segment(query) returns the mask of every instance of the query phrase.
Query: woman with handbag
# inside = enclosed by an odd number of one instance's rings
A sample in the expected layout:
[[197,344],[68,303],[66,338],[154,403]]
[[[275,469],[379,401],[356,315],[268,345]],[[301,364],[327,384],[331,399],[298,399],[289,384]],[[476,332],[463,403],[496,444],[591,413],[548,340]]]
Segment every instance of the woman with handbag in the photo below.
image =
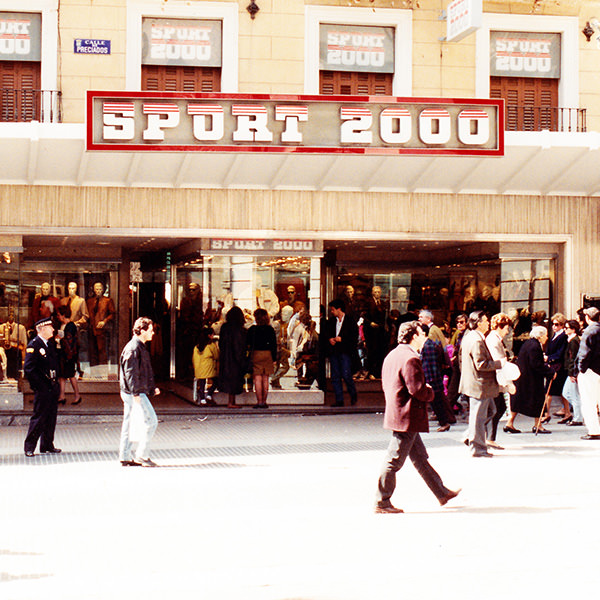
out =
[[271,325],[268,313],[265,309],[259,308],[254,311],[255,324],[248,329],[247,342],[257,403],[253,408],[262,409],[268,408],[267,399],[269,387],[269,377],[274,374],[274,369],[277,358],[277,341],[275,331]]

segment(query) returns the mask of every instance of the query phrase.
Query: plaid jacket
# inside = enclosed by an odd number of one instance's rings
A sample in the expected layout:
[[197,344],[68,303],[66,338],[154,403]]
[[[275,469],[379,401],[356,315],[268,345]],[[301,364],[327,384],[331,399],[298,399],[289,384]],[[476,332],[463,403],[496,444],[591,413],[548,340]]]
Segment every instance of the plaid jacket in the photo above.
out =
[[421,351],[421,357],[422,365],[426,380],[431,386],[436,393],[444,393],[443,378],[443,368],[446,363],[442,346],[439,341],[435,341],[428,337]]

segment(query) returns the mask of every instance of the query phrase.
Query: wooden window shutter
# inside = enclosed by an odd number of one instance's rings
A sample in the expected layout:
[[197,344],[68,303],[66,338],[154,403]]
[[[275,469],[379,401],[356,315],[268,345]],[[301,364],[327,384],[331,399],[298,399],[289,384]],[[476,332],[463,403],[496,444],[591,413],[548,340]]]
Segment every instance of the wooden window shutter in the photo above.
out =
[[532,78],[506,77],[490,77],[490,98],[501,98],[505,99],[506,115],[506,130],[537,131],[544,129],[556,131],[558,127],[558,79]]
[[36,120],[40,120],[40,115],[42,96],[40,88],[41,74],[41,63],[25,61],[0,61],[0,82],[1,86],[0,95],[0,121],[16,121],[20,122]]
[[343,72],[345,71],[320,71],[320,76],[319,93],[326,95],[392,95],[393,73]]
[[142,65],[141,84],[142,90],[159,91],[216,92],[220,91],[221,69],[216,67],[198,67],[151,65]]

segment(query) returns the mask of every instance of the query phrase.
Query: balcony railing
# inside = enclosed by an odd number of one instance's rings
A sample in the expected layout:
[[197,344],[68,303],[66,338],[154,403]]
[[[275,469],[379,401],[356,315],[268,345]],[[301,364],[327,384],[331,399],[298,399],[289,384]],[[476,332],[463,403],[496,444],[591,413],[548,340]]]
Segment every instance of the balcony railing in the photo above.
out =
[[506,105],[506,119],[505,130],[510,131],[540,131],[544,130],[564,132],[586,132],[586,109],[578,108],[564,108],[545,106],[521,105]]
[[0,88],[0,122],[22,122],[37,121],[49,123],[62,123],[62,109],[61,92],[53,90],[37,90],[27,89],[21,90],[6,88]]

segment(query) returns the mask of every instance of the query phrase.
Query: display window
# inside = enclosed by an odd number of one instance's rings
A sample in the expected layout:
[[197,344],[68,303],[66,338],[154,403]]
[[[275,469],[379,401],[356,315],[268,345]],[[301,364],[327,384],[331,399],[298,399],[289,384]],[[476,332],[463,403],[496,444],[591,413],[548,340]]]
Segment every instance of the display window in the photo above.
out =
[[270,384],[273,389],[306,390],[316,386],[317,330],[319,299],[320,258],[313,256],[280,256],[273,254],[224,254],[206,252],[201,258],[177,266],[176,372],[178,380],[192,382],[193,378],[192,355],[203,327],[211,327],[217,337],[228,312],[234,305],[240,307],[244,313],[247,329],[254,323],[254,311],[258,308],[266,309],[277,336],[277,365]]
[[21,260],[19,276],[15,286],[18,302],[14,305],[19,323],[24,329],[28,340],[35,336],[35,323],[41,318],[51,318],[58,336],[62,324],[58,316],[58,307],[65,306],[70,308],[69,318],[77,326],[77,369],[79,377],[89,379],[118,379],[118,356],[117,343],[118,321],[118,265],[111,263],[85,263],[37,262]]
[[[435,323],[451,336],[457,315],[483,309],[491,316],[501,311],[510,315],[514,324],[515,340],[526,339],[534,321],[546,325],[553,306],[553,287],[555,264],[553,259],[501,259],[492,247],[482,246],[476,250],[480,255],[461,264],[457,259],[460,249],[449,246],[440,252],[433,246],[388,248],[388,256],[396,258],[398,265],[391,259],[384,263],[378,258],[382,250],[373,243],[369,252],[358,247],[349,252],[342,245],[338,247],[333,270],[333,296],[344,300],[347,311],[359,324],[359,352],[362,367],[358,378],[379,378],[384,357],[396,344],[398,327],[403,322],[417,318],[421,309],[432,311]],[[443,264],[443,253],[454,257],[455,264]],[[411,266],[409,256],[415,260]]]

